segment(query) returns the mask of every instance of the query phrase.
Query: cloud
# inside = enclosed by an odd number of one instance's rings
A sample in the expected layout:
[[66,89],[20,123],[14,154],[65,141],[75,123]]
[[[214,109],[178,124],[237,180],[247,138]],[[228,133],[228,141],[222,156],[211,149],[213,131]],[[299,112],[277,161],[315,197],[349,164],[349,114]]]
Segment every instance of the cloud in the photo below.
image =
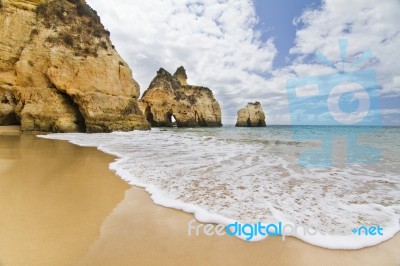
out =
[[335,63],[339,62],[341,57],[337,43],[338,39],[344,38],[348,40],[348,51],[347,58],[352,62],[344,64],[346,68],[353,70],[349,65],[370,48],[374,57],[359,66],[376,69],[378,81],[382,88],[380,93],[387,98],[400,97],[400,73],[398,69],[400,36],[399,29],[400,3],[396,0],[379,1],[375,0],[326,0],[320,8],[307,10],[293,21],[298,27],[295,44],[290,53],[297,59],[285,68],[273,69],[272,64],[278,50],[272,38],[262,41],[261,34],[256,28],[258,20],[252,1],[248,0],[145,0],[120,0],[111,2],[104,0],[88,0],[89,4],[98,11],[105,26],[110,30],[113,43],[122,56],[132,68],[134,77],[140,84],[142,92],[146,89],[159,68],[163,67],[172,72],[180,65],[185,66],[191,84],[208,86],[213,90],[222,107],[224,124],[233,124],[236,117],[236,111],[250,101],[259,101],[263,104],[268,124],[288,124],[290,116],[286,88],[286,81],[291,78],[337,73],[336,69],[317,63],[314,59],[314,52],[319,51]]
[[[307,55],[313,54],[318,51],[337,64],[340,64],[341,56],[337,43],[339,39],[348,39],[347,56],[348,62],[344,64],[345,71],[352,71],[357,69],[350,66],[366,51],[371,51],[372,58],[364,61],[362,64],[358,65],[358,69],[371,69],[375,70],[381,97],[389,97],[397,99],[399,108],[400,108],[400,73],[398,70],[398,61],[400,58],[400,30],[398,26],[400,23],[400,2],[396,0],[379,1],[375,0],[358,1],[354,0],[325,0],[323,6],[318,10],[307,10],[294,22],[303,27],[297,31],[295,45],[291,50],[291,53],[303,58]],[[291,68],[296,69],[304,63],[304,60],[299,59]],[[382,115],[387,114],[384,111],[386,107],[382,105]]]
[[295,46],[291,50],[291,54],[303,55],[312,54],[319,50],[328,58],[337,62],[340,58],[339,50],[337,44],[338,39],[348,39],[347,59],[355,61],[361,53],[370,49],[374,58],[366,66],[375,68],[378,74],[378,79],[383,86],[382,94],[394,92],[397,92],[400,87],[400,73],[397,69],[400,52],[398,48],[400,44],[400,30],[398,26],[400,22],[399,16],[400,12],[400,2],[396,0],[389,0],[385,1],[373,0],[358,1],[354,0],[326,0],[320,10],[308,10],[303,13],[301,17],[297,19],[297,23],[301,23],[305,26],[297,32]]
[[[159,68],[163,67],[172,72],[181,65],[185,66],[191,84],[208,86],[213,90],[223,109],[223,117],[230,119],[236,116],[236,111],[249,100],[257,100],[257,91],[265,88],[266,79],[262,77],[272,70],[272,63],[277,51],[271,39],[264,42],[260,40],[260,33],[254,29],[258,19],[251,1],[224,0],[187,1],[177,0],[161,1],[157,0],[135,1],[122,0],[111,2],[103,0],[89,0],[89,4],[100,13],[102,21],[111,32],[112,39],[117,49],[133,69],[134,77],[141,86],[141,93],[146,89]],[[253,99],[246,95],[254,95]]]
[[[400,116],[400,73],[398,69],[398,61],[400,57],[400,30],[398,26],[400,22],[400,2],[396,0],[381,1],[375,0],[358,1],[354,0],[325,0],[320,8],[307,10],[298,18],[294,19],[294,24],[299,28],[296,33],[295,45],[289,52],[297,57],[291,66],[286,67],[286,71],[297,77],[304,77],[335,73],[337,70],[317,62],[314,55],[318,52],[334,63],[338,70],[343,70],[349,72],[365,69],[370,69],[376,72],[377,83],[380,89],[381,101],[381,113],[384,124],[396,124],[398,120],[387,116],[386,108],[391,108],[385,105],[388,97],[397,102],[397,111]],[[347,40],[346,61],[342,64],[342,60],[338,42],[339,38]],[[274,78],[288,78],[288,76],[281,76],[274,71]],[[360,59],[360,64],[354,65]],[[393,115],[393,109],[389,114]]]

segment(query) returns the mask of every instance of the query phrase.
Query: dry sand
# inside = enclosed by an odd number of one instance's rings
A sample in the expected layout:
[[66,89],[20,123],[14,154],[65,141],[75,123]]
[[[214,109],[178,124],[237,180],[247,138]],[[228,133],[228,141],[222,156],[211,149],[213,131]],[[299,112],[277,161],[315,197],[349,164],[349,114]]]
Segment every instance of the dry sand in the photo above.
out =
[[0,265],[202,265],[400,265],[400,235],[386,242],[374,247],[353,251],[330,250],[316,247],[293,238],[287,238],[284,242],[279,238],[270,238],[263,241],[250,243],[228,236],[200,237],[188,236],[188,222],[193,219],[192,215],[183,212],[154,205],[149,196],[143,189],[129,186],[108,169],[108,164],[115,159],[92,148],[82,148],[63,141],[41,139],[29,134],[22,134],[14,127],[0,127]]

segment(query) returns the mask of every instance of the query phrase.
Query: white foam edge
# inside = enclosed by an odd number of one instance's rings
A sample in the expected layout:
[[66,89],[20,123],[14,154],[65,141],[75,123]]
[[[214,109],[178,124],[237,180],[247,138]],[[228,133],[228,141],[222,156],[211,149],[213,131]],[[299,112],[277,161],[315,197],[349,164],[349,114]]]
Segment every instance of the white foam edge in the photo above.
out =
[[[113,171],[125,181],[132,185],[143,188],[151,195],[151,198],[155,204],[165,207],[184,211],[184,212],[193,214],[195,218],[198,222],[210,224],[221,224],[225,226],[236,222],[237,221],[217,214],[211,213],[204,209],[195,205],[182,202],[178,200],[169,199],[164,196],[162,192],[153,185],[144,183],[139,181],[128,172],[118,167],[119,164],[124,164],[129,161],[127,159],[120,158],[110,164],[109,169]],[[400,231],[400,224],[398,228],[392,227],[385,227],[383,236],[378,235],[372,236],[357,236],[353,235],[341,236],[333,236],[319,233],[315,235],[306,235],[300,233],[296,234],[289,234],[276,237],[281,237],[283,241],[287,237],[294,237],[312,245],[329,249],[359,249],[371,246],[374,246],[390,239],[397,233]],[[261,241],[269,237],[256,235],[249,242]],[[296,227],[293,223],[279,219],[284,225],[290,225]],[[236,235],[234,236],[240,239],[246,241],[247,236],[241,235],[242,236]],[[266,223],[260,223],[264,226],[269,225]]]
[[[80,143],[81,141],[62,138],[62,134],[52,134],[50,135],[37,135],[37,137],[48,139],[65,140],[75,145],[85,147],[95,147],[100,151],[118,157],[109,165],[109,169],[115,172],[123,180],[132,185],[145,189],[146,192],[150,194],[151,198],[155,204],[165,207],[184,211],[184,212],[193,214],[196,220],[201,223],[216,224],[221,224],[226,226],[237,221],[217,214],[211,213],[204,209],[195,205],[182,202],[178,200],[169,199],[164,196],[162,192],[153,185],[141,182],[130,174],[129,172],[119,168],[119,164],[128,163],[128,159],[122,158],[118,153],[111,151],[104,147]],[[396,225],[384,228],[385,231],[383,236],[357,236],[353,235],[341,236],[335,236],[318,234],[314,235],[290,234],[281,236],[283,241],[287,237],[294,237],[314,246],[330,249],[334,249],[355,250],[377,245],[392,238],[396,234],[400,231],[400,224],[398,221]],[[235,237],[247,242],[253,242],[263,240],[269,236],[255,236],[250,241],[246,240],[246,236],[235,235]],[[280,219],[279,221],[286,225],[290,225],[295,226],[292,222]],[[268,225],[264,223],[262,225]]]

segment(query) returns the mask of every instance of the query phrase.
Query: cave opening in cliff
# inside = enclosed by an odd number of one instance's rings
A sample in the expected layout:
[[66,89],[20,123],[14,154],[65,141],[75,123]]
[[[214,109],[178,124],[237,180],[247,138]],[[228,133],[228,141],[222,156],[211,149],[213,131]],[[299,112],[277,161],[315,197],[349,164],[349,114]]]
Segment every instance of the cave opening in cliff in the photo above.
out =
[[11,112],[7,114],[6,114],[2,117],[1,117],[0,121],[0,125],[3,126],[20,126],[21,123],[20,122],[15,112]]
[[76,103],[75,102],[71,96],[59,90],[56,92],[62,95],[63,95],[73,109],[76,116],[76,123],[78,127],[78,131],[81,132],[86,132],[86,124],[85,119],[83,115],[80,110],[79,105]]
[[86,123],[83,115],[80,110],[78,105],[74,102],[73,103],[73,107],[76,113],[77,117],[77,124],[80,132],[86,132]]
[[176,117],[172,115],[171,117],[171,121],[174,127],[175,125],[176,127],[176,123],[177,123],[175,118]]
[[151,126],[156,126],[156,123],[155,123],[153,114],[152,114],[150,106],[147,106],[145,110],[145,114],[144,114],[147,121],[149,122]]
[[7,93],[3,91],[0,91],[0,109],[3,109],[2,116],[0,118],[0,125],[3,126],[16,125],[20,125],[20,122],[15,110],[17,105],[17,101],[12,93]]
[[168,121],[171,126],[173,127],[177,127],[177,122],[176,118],[172,112],[171,112],[167,114]]

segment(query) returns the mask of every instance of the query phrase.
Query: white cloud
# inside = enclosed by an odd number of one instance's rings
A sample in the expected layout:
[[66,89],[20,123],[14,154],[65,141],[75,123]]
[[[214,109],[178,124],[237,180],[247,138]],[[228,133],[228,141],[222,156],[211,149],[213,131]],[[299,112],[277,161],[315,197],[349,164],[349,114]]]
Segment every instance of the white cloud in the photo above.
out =
[[265,42],[260,41],[260,33],[253,29],[257,20],[252,1],[220,0],[195,1],[171,0],[167,1],[151,0],[142,1],[136,0],[122,0],[110,2],[103,0],[89,0],[89,4],[98,11],[106,27],[110,30],[112,39],[118,50],[134,71],[134,77],[141,86],[141,93],[145,90],[158,69],[162,67],[172,72],[181,65],[185,66],[191,84],[208,86],[212,89],[223,108],[223,117],[236,116],[236,110],[250,100],[260,99],[247,99],[246,94],[257,95],[257,91],[265,88],[262,84],[267,84],[266,80],[256,73],[266,73],[272,70],[272,62],[277,51],[271,39]]
[[145,0],[120,0],[111,2],[104,0],[88,0],[89,4],[98,11],[106,27],[110,30],[112,39],[117,49],[132,68],[135,78],[141,86],[141,93],[146,89],[159,68],[163,67],[172,72],[180,65],[185,66],[191,84],[208,86],[213,90],[223,109],[223,123],[234,123],[237,110],[249,101],[259,101],[263,104],[267,118],[267,123],[289,123],[288,103],[286,89],[286,81],[293,77],[305,77],[333,73],[337,70],[309,61],[310,56],[319,50],[328,58],[336,62],[341,60],[337,42],[341,38],[349,39],[348,58],[353,61],[357,55],[370,48],[374,56],[373,60],[364,65],[376,69],[379,83],[383,86],[382,95],[400,95],[400,76],[397,62],[400,58],[400,29],[400,3],[396,0],[379,1],[375,0],[326,0],[319,10],[307,10],[295,21],[303,27],[297,31],[296,44],[290,52],[299,56],[292,65],[282,69],[272,69],[272,62],[277,52],[273,39],[261,42],[260,33],[254,28],[258,20],[251,0]]
[[[320,8],[316,10],[307,10],[293,22],[300,27],[296,34],[295,46],[289,51],[298,58],[294,63],[285,69],[299,77],[303,77],[334,73],[334,69],[310,61],[310,57],[318,51],[335,63],[339,70],[342,66],[338,39],[344,39],[348,41],[346,60],[349,60],[344,65],[344,70],[348,72],[364,69],[371,69],[376,71],[377,84],[380,88],[380,95],[398,102],[397,114],[400,114],[400,73],[398,69],[398,61],[400,57],[400,16],[400,2],[396,0],[381,1],[377,0],[367,0],[363,1],[353,0],[325,0]],[[367,50],[372,51],[372,57],[356,67],[351,65]],[[386,108],[383,102],[381,113],[385,124],[393,124],[397,121],[391,122],[387,116]],[[289,76],[283,76],[274,71],[275,77],[287,79]]]
[[373,59],[363,65],[369,67],[376,69],[378,82],[383,87],[382,94],[399,93],[400,85],[400,73],[398,70],[398,61],[400,58],[400,29],[400,2],[397,0],[366,0],[362,1],[354,0],[326,0],[320,10],[308,10],[296,21],[304,24],[304,28],[297,31],[296,45],[291,49],[291,53],[301,55],[312,54],[319,50],[328,58],[338,63],[341,59],[338,44],[338,39],[348,39],[347,57],[349,61],[354,61],[363,52],[370,49],[372,52]]

